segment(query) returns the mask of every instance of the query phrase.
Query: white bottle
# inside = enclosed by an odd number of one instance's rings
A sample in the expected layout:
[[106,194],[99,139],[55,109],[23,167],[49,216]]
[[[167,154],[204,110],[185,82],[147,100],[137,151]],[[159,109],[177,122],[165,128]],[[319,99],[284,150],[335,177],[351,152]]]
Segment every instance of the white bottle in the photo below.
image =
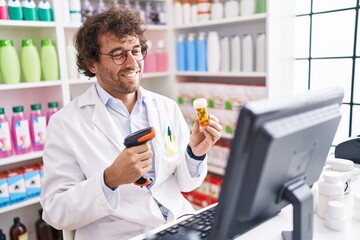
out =
[[62,18],[64,23],[69,23],[70,21],[70,17],[69,2],[68,0],[63,0],[62,2],[61,0],[62,8]]
[[250,34],[247,34],[243,37],[242,42],[242,71],[247,72],[252,72],[254,69],[254,48],[253,39],[251,35]]
[[221,38],[220,45],[220,53],[221,58],[220,63],[220,71],[223,72],[229,72],[230,70],[230,42],[228,37],[224,36]]
[[198,21],[198,8],[197,3],[196,1],[198,0],[192,0],[191,5],[191,23],[197,23]]
[[254,14],[255,10],[255,0],[241,0],[240,3],[240,16],[246,16]]
[[265,33],[259,33],[256,38],[256,49],[255,47],[256,55],[255,59],[256,61],[255,68],[256,72],[266,72],[266,38]]
[[240,72],[241,70],[241,41],[240,36],[236,35],[234,35],[231,39],[231,48],[230,46],[231,52],[231,65],[230,63],[231,68],[231,72]]
[[197,0],[198,14],[198,22],[208,22],[210,20],[211,10],[211,0]]
[[208,72],[219,72],[220,68],[220,42],[218,33],[215,31],[211,31],[208,33],[207,42],[207,60]]
[[190,0],[183,0],[182,8],[183,18],[183,24],[186,25],[190,24],[191,22],[191,9]]
[[346,224],[345,204],[343,202],[337,201],[329,201],[328,203],[326,212],[325,217],[325,226],[329,229],[335,231],[341,231],[345,230]]
[[174,22],[176,26],[179,26],[183,24],[183,19],[182,21],[183,16],[182,11],[182,5],[181,0],[176,0],[174,4]]
[[339,173],[332,171],[325,171],[323,174],[323,178],[318,184],[318,195],[317,214],[319,217],[324,219],[328,205],[328,202],[334,200],[339,201],[343,201],[344,197],[344,184],[340,181],[340,177]]
[[70,80],[74,80],[78,79],[78,74],[76,60],[76,50],[71,40],[71,38],[70,37],[67,41],[66,50],[67,63],[68,71],[68,79]]
[[73,23],[81,23],[81,4],[80,0],[69,0],[69,5],[70,21]]
[[239,14],[239,2],[236,0],[227,0],[225,3],[225,18],[230,18],[237,17]]
[[223,3],[219,0],[214,0],[211,6],[211,20],[215,20],[222,19],[224,15],[224,10]]

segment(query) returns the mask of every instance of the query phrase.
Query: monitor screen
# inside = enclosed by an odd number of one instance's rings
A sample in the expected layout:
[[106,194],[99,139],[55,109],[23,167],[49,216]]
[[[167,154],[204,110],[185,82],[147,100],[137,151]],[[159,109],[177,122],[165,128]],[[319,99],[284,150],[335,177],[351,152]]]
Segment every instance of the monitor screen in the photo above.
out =
[[310,188],[320,175],[340,121],[341,115],[339,108],[343,97],[343,89],[336,87],[308,92],[304,94],[284,99],[265,99],[248,103],[241,109],[235,134],[231,144],[230,153],[217,208],[211,235],[211,239],[216,240],[232,238],[245,232],[274,216],[290,203],[294,205],[294,231],[286,234],[298,236],[292,239],[311,239],[312,233],[312,222],[308,222],[312,217],[312,196]]

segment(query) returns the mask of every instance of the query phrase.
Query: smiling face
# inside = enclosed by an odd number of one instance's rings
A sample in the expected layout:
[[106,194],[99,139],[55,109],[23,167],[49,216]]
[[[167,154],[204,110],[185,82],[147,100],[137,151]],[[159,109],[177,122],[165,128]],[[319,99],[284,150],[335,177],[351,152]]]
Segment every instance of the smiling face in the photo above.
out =
[[[121,39],[110,33],[99,36],[100,52],[104,54],[100,54],[99,61],[92,63],[89,70],[96,75],[99,85],[114,97],[122,100],[130,96],[134,96],[140,85],[140,80],[143,72],[144,60],[137,61],[133,56],[131,50],[136,46],[141,46],[138,37],[128,35]],[[112,54],[121,50],[125,50],[127,55],[126,61],[121,65],[116,65],[111,56],[105,54]]]

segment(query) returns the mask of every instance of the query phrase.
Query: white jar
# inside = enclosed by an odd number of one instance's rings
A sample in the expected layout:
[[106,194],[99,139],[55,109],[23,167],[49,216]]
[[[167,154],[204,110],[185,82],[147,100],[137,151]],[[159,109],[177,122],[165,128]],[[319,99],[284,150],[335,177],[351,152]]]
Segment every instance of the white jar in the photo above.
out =
[[338,201],[343,201],[344,199],[344,184],[340,181],[340,177],[339,173],[332,171],[325,171],[323,174],[323,178],[318,184],[318,194],[317,215],[321,218],[325,219],[326,211],[328,206],[328,202],[333,200]]
[[231,18],[239,16],[239,2],[236,0],[227,0],[225,3],[225,18]]
[[208,72],[219,72],[220,68],[220,41],[219,37],[218,32],[214,31],[210,31],[208,34],[207,41],[207,62]]
[[325,226],[329,229],[335,231],[342,231],[345,229],[346,225],[346,221],[345,206],[343,202],[335,201],[329,201],[328,203],[327,210],[325,216]]

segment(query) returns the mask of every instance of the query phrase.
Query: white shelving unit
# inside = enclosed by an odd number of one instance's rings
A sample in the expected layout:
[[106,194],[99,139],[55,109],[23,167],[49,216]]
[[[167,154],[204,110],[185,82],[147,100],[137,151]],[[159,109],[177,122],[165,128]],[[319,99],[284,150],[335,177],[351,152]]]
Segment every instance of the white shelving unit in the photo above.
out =
[[[145,88],[176,99],[177,95],[177,81],[220,82],[242,84],[253,84],[266,86],[269,97],[286,95],[292,93],[293,66],[293,56],[294,6],[293,1],[268,0],[267,13],[229,19],[225,19],[181,26],[173,26],[173,0],[151,0],[158,2],[165,2],[168,25],[164,26],[148,26],[147,38],[155,42],[160,39],[165,40],[169,61],[169,71],[161,73],[144,73],[142,83]],[[26,113],[30,113],[30,103],[41,103],[43,111],[47,111],[47,103],[51,101],[57,101],[60,108],[66,105],[75,97],[79,95],[97,81],[83,77],[76,79],[68,79],[68,74],[66,56],[66,41],[74,35],[80,24],[63,23],[62,9],[61,1],[50,0],[54,13],[55,22],[25,21],[16,21],[4,20],[0,21],[0,39],[13,39],[19,56],[22,39],[31,38],[35,40],[36,46],[40,51],[40,40],[46,38],[51,38],[55,40],[60,66],[60,80],[31,83],[25,83],[6,85],[0,83],[0,107],[5,107],[5,113],[9,118],[12,113],[12,106],[23,105]],[[230,36],[234,34],[241,35],[247,33],[254,34],[265,31],[267,39],[267,72],[210,73],[206,72],[177,72],[175,67],[176,63],[175,41],[177,34],[203,31],[207,32],[211,30],[217,30],[220,36],[225,35]],[[0,208],[0,229],[7,233],[15,216],[19,216],[24,224],[28,227],[30,239],[35,239],[34,224],[38,216],[36,210],[40,208],[39,199],[35,198],[19,204],[4,208]],[[34,152],[25,155],[15,156],[5,159],[0,159],[0,172],[24,164],[41,161],[42,152]]]

